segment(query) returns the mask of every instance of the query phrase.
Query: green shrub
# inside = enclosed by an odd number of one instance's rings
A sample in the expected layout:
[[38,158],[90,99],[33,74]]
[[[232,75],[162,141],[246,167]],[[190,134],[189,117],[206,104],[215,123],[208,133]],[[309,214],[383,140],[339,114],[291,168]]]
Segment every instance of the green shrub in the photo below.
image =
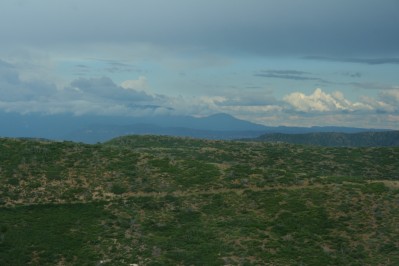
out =
[[373,193],[380,194],[385,192],[389,190],[385,185],[384,183],[380,182],[374,182],[376,183],[372,183],[365,185],[366,186],[362,187],[362,191],[365,193]]
[[111,186],[111,192],[118,195],[122,194],[126,192],[127,192],[127,188],[124,184],[120,183],[113,183]]
[[8,184],[12,185],[13,186],[18,186],[19,184],[19,180],[16,178],[9,178],[8,180]]

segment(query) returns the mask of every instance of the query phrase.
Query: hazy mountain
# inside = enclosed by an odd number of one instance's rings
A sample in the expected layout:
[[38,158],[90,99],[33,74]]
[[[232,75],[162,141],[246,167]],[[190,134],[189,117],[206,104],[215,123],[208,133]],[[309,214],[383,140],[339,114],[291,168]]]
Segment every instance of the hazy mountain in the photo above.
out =
[[182,136],[198,138],[213,139],[227,139],[254,138],[266,133],[287,133],[292,134],[297,133],[320,132],[344,132],[349,133],[369,131],[382,131],[378,129],[370,129],[339,127],[288,127],[284,126],[272,127],[257,124],[247,121],[238,119],[228,114],[217,114],[206,117],[199,118],[190,116],[157,116],[139,117],[105,116],[87,115],[77,116],[69,114],[48,115],[30,114],[23,115],[14,113],[8,113],[0,112],[0,136],[7,137],[19,137],[44,138],[58,140],[71,140],[80,142],[93,143],[105,141],[115,137],[126,135],[137,134],[141,135],[145,134],[158,135]]
[[116,137],[128,135],[160,135],[171,136],[188,137],[206,139],[226,139],[224,140],[243,138],[255,138],[266,131],[253,131],[249,130],[245,131],[213,130],[206,130],[181,127],[166,127],[150,124],[136,124],[132,125],[94,125],[84,129],[72,133],[64,137],[69,140],[78,141],[88,143],[102,142]]

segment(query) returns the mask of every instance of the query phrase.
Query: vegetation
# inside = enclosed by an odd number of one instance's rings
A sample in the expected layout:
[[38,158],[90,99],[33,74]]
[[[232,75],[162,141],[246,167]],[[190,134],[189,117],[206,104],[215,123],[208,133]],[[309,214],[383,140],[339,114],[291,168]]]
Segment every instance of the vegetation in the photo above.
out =
[[129,136],[115,139],[103,144],[91,145],[68,142],[53,142],[42,140],[0,139],[0,265],[127,265],[135,263],[142,265],[384,265],[399,265],[399,207],[399,148],[331,148],[277,143],[216,141],[154,136]]
[[282,142],[295,144],[316,145],[321,146],[344,147],[372,147],[381,146],[379,147],[399,146],[399,131],[385,131],[381,132],[368,132],[354,133],[322,132],[317,133],[295,134],[274,133],[261,135],[261,136],[251,140],[255,141],[276,142]]

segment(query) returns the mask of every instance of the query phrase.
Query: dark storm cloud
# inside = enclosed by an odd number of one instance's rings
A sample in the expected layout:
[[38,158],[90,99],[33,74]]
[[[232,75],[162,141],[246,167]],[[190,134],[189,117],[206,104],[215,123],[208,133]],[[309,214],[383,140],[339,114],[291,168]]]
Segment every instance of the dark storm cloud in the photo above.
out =
[[334,62],[338,62],[355,63],[372,65],[389,64],[399,64],[399,58],[336,58],[320,56],[307,56],[303,58],[305,59],[314,60],[327,61]]
[[[317,54],[326,56],[379,54],[384,55],[399,54],[398,14],[399,5],[397,0],[387,0],[383,1],[365,0],[361,1],[361,10],[357,0],[338,0],[332,1],[304,0],[300,1],[284,0],[275,1],[267,0],[252,0],[242,1],[220,0],[216,1],[154,0],[140,0],[100,1],[96,0],[76,1],[26,1],[22,6],[16,1],[7,0],[1,3],[0,18],[7,23],[0,23],[0,31],[3,43],[21,43],[48,46],[55,45],[72,46],[83,43],[138,43],[151,44],[177,50],[188,47],[217,52],[236,52],[267,55],[284,54],[298,55]],[[397,64],[396,59],[383,61]],[[376,60],[368,63],[378,64],[382,61]]]
[[[176,0],[83,0],[56,1],[52,0],[2,0],[0,11],[0,58],[8,60],[0,61],[0,109],[24,112],[122,114],[131,114],[140,109],[170,111],[167,106],[172,107],[182,114],[204,115],[216,112],[232,112],[237,115],[244,114],[250,119],[254,116],[263,117],[260,121],[267,123],[266,117],[277,112],[283,113],[289,104],[295,107],[296,112],[311,110],[323,112],[342,112],[354,109],[369,112],[376,110],[392,111],[397,103],[397,79],[395,69],[399,63],[399,0],[336,0],[332,1],[308,0],[204,0],[198,1]],[[309,96],[286,86],[294,84],[285,80],[295,81],[302,90],[307,86],[334,84]],[[347,63],[385,65],[369,76],[357,65],[347,67]],[[365,89],[389,90],[378,99],[363,103],[355,100],[365,94],[373,98],[377,92]],[[264,86],[273,91],[279,89],[279,96],[287,100],[281,101],[263,93]],[[329,91],[335,88],[350,92],[347,99]],[[76,73],[84,77],[70,82],[70,76]],[[297,60],[307,55],[319,55],[306,57],[309,61]],[[288,69],[302,67],[308,72]],[[150,94],[151,89],[165,96]],[[286,121],[276,116],[275,123]],[[293,123],[301,123],[300,118],[294,118]],[[228,91],[234,91],[238,94],[228,96]],[[320,116],[320,122],[326,123],[325,117]],[[389,117],[380,118],[382,125]],[[335,64],[324,64],[328,61],[338,62]],[[142,71],[147,75],[133,75]],[[248,84],[253,90],[244,89]],[[389,118],[397,122],[399,117]],[[176,79],[179,74],[185,78]],[[227,76],[229,72],[238,74]],[[350,104],[348,98],[356,102]]]

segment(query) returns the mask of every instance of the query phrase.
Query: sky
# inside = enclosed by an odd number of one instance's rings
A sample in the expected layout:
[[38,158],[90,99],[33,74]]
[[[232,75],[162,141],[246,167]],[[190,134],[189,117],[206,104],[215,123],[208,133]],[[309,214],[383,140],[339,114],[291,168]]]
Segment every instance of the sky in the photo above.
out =
[[171,115],[189,115],[199,117],[220,113],[226,113],[242,119],[269,126],[340,126],[399,129],[399,0],[222,0],[0,0],[0,111],[10,113],[56,115],[54,114],[142,116]]

